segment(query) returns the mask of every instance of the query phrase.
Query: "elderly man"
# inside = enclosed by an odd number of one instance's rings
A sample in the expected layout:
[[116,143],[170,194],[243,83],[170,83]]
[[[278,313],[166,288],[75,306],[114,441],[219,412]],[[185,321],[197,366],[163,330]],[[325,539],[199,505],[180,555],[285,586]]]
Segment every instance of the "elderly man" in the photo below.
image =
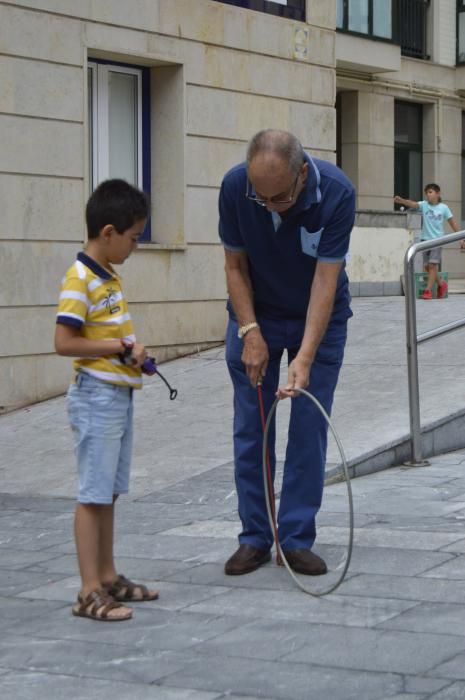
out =
[[[354,219],[355,195],[353,185],[334,164],[309,157],[294,134],[276,130],[265,130],[256,134],[248,144],[247,161],[233,168],[224,176],[219,199],[219,232],[225,251],[229,320],[226,341],[226,359],[234,389],[234,442],[235,476],[242,530],[239,536],[239,548],[225,564],[225,573],[229,575],[247,574],[269,561],[273,537],[267,516],[262,477],[262,431],[256,386],[261,380],[266,412],[271,407],[277,391],[280,397],[292,397],[290,424],[278,518],[280,544],[291,567],[301,574],[316,575],[327,573],[325,561],[311,551],[316,535],[315,519],[322,500],[328,427],[314,404],[293,390],[308,387],[329,414],[343,356],[350,310],[350,298],[344,264]],[[284,349],[289,357],[287,385],[278,388],[280,364]],[[275,462],[274,445],[275,433],[273,424],[270,429],[270,459],[274,477]]]

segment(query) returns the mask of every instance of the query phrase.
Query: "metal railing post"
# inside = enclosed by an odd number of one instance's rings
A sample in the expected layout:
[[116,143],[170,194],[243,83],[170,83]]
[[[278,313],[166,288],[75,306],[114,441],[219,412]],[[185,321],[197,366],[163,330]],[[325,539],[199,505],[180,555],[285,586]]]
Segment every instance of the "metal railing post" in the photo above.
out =
[[407,357],[409,401],[411,460],[405,464],[411,466],[425,466],[429,464],[426,460],[422,460],[421,430],[420,419],[419,396],[418,351],[417,341],[415,280],[414,271],[414,264],[416,249],[415,244],[406,251],[404,263],[404,276],[406,288],[405,292]]
[[404,260],[406,319],[407,360],[408,376],[409,404],[411,459],[404,465],[415,467],[429,465],[428,461],[423,459],[422,452],[419,394],[418,349],[418,344],[452,331],[465,327],[465,318],[444,325],[417,336],[416,313],[416,297],[414,263],[416,254],[421,252],[465,239],[465,230],[451,234],[445,235],[438,239],[417,242],[410,246],[406,252]]

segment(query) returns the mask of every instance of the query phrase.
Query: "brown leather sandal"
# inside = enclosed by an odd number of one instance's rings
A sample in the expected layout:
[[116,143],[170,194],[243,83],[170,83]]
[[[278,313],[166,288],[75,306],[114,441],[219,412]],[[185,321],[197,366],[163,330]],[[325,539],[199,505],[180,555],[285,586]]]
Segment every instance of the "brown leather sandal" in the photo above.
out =
[[132,582],[123,575],[119,575],[117,579],[111,583],[106,583],[102,584],[103,589],[116,601],[125,602],[137,602],[152,601],[158,599],[159,595],[159,591],[149,591],[145,585]]
[[76,616],[83,617],[98,621],[124,621],[132,618],[132,611],[128,611],[126,615],[120,617],[112,616],[108,616],[109,612],[114,609],[124,607],[120,602],[116,602],[103,588],[99,590],[93,591],[83,598],[81,594],[78,595],[77,602],[72,609],[72,614]]

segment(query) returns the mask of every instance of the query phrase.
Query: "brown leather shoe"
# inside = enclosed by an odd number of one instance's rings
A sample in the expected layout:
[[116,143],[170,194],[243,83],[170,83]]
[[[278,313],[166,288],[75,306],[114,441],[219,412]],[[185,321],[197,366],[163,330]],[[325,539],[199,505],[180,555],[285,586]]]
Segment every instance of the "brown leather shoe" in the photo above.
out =
[[263,550],[248,544],[241,544],[237,550],[226,563],[224,569],[226,575],[241,575],[252,572],[267,562],[270,561],[271,557],[269,550]]
[[289,565],[295,572],[306,575],[322,575],[327,573],[327,566],[323,559],[310,550],[304,549],[296,549],[298,550],[284,551],[284,554]]

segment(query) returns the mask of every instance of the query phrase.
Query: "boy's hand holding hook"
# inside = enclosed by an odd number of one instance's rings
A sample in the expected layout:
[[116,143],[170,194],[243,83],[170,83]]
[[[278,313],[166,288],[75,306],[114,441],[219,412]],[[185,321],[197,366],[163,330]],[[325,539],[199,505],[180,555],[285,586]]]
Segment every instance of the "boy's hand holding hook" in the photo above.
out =
[[124,352],[119,355],[120,359],[125,365],[134,366],[139,366],[144,374],[151,376],[157,373],[169,389],[170,395],[170,400],[174,400],[177,396],[177,389],[171,387],[166,378],[162,375],[158,369],[155,358],[148,356],[145,347],[141,344],[122,339],[122,343],[124,347]]

